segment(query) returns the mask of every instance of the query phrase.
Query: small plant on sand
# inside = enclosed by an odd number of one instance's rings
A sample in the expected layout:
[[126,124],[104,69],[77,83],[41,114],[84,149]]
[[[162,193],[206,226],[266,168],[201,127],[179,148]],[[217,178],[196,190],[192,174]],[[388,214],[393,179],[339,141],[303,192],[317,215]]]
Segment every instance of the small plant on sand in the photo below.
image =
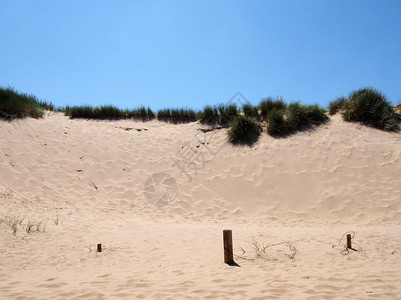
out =
[[347,121],[357,121],[383,130],[392,131],[399,129],[399,120],[393,108],[385,96],[378,91],[372,88],[365,88],[352,92],[348,100],[345,105],[345,109],[343,113],[343,118]]
[[336,113],[345,109],[345,104],[347,100],[347,98],[345,97],[341,97],[333,101],[329,102],[329,107],[328,105],[329,110],[329,114],[331,115],[335,115]]
[[238,114],[238,110],[235,104],[231,104],[227,106],[223,104],[219,104],[221,105],[218,105],[219,117],[219,123],[222,125],[227,125],[231,123],[235,118]]
[[288,112],[287,119],[288,125],[291,130],[295,131],[305,126],[309,125],[309,123],[307,111],[307,107],[299,102],[291,103],[288,107]]
[[15,218],[17,217],[2,216],[0,219],[0,225],[3,224],[3,223],[11,228],[13,234],[16,235],[18,229],[18,225],[22,225],[23,219],[24,221],[23,217],[22,219]]
[[325,110],[318,105],[308,105],[306,109],[307,112],[308,122],[311,125],[317,125],[322,124],[329,120],[329,118],[327,115]]
[[283,98],[281,97],[274,98],[272,97],[268,97],[263,99],[262,99],[260,103],[259,104],[259,109],[261,113],[261,115],[266,119],[270,111],[274,109],[279,110],[285,110],[287,106]]
[[202,123],[217,123],[219,119],[219,114],[217,108],[209,105],[206,105],[203,110],[198,113],[198,118],[201,122]]
[[288,106],[287,121],[288,127],[293,131],[301,130],[304,126],[317,125],[324,123],[329,119],[324,109],[321,108],[317,105],[304,105],[299,102],[295,102]]
[[21,228],[27,233],[31,233],[35,230],[38,232],[42,231],[43,232],[44,232],[47,225],[48,220],[36,221],[30,219],[25,222],[25,218],[12,217],[8,216],[1,216],[0,219],[0,225],[4,224],[10,227],[13,235],[17,235],[18,229]]
[[284,112],[281,110],[276,109],[272,109],[269,113],[267,119],[267,133],[273,136],[276,136],[285,134],[288,130],[288,126],[286,121],[284,117]]
[[25,224],[25,229],[27,233],[30,233],[31,232],[33,227],[34,227],[34,223],[29,220],[28,221],[26,225]]
[[[309,127],[313,125],[319,125],[324,123],[328,121],[329,117],[326,115],[326,111],[318,105],[305,105],[299,102],[295,102],[288,105],[284,110],[282,105],[276,106],[279,108],[272,108],[267,115],[266,119],[267,127],[267,133],[273,136],[277,136],[286,134],[290,134],[297,131],[301,130],[306,127]],[[271,102],[269,105],[272,107]]]
[[259,111],[257,106],[254,106],[250,104],[244,104],[242,108],[244,115],[248,117],[252,117],[256,119],[259,117]]
[[241,115],[237,115],[231,123],[228,132],[228,138],[230,143],[235,144],[246,144],[250,145],[254,143],[258,140],[261,130],[257,121],[252,118],[245,116]]
[[35,225],[36,227],[36,231],[38,232],[42,230],[42,232],[45,232],[46,226],[47,228],[48,219],[45,220],[47,221],[43,221],[43,220],[39,222]]
[[11,221],[10,226],[14,235],[17,233],[17,228],[19,227],[17,227],[19,222],[17,222],[19,221],[14,219],[12,220]]

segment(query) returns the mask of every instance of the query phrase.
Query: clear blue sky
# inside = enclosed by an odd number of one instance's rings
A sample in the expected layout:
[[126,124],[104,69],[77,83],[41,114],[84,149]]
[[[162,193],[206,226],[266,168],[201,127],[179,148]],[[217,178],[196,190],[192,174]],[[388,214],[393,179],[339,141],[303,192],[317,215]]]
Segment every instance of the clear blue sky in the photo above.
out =
[[383,92],[393,104],[401,103],[401,0],[334,0],[304,0],[194,1],[190,0],[174,1],[111,1],[0,0],[0,86],[11,86],[21,92],[32,93],[57,105],[94,105],[113,104],[122,108],[133,108],[142,104],[157,109],[164,107],[185,107],[200,108],[207,104],[224,103],[239,90],[254,105],[263,97],[281,95],[289,102],[300,100],[305,103],[318,103],[326,107],[328,102],[361,87],[372,86]]

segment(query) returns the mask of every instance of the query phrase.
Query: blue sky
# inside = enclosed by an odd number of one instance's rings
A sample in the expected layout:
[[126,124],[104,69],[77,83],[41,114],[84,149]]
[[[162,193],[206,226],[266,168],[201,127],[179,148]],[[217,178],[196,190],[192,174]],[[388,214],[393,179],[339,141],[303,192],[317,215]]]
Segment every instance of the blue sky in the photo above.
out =
[[21,92],[31,93],[57,105],[94,105],[113,104],[122,108],[145,105],[157,110],[163,107],[184,107],[201,108],[206,104],[224,103],[239,90],[253,105],[268,96],[282,96],[289,102],[296,101],[327,106],[328,102],[362,87],[372,86],[384,93],[393,104],[401,103],[401,1],[314,0],[212,1],[121,1],[61,1],[0,0],[0,86],[11,86]]

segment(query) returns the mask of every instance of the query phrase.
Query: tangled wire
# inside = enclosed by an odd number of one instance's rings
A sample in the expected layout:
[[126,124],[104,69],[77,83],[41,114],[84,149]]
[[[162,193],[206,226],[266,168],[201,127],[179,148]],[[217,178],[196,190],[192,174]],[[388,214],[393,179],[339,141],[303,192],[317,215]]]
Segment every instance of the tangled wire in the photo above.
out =
[[361,252],[362,251],[362,247],[353,241],[352,242],[352,247],[350,248],[348,247],[347,242],[347,235],[350,234],[351,236],[351,240],[354,240],[354,238],[356,234],[354,231],[348,231],[347,233],[346,231],[338,241],[337,245],[332,245],[332,248],[340,246],[342,249],[340,253],[344,255],[348,255],[350,252],[350,250],[357,252]]
[[297,249],[292,243],[288,242],[282,242],[274,244],[270,244],[266,245],[259,243],[253,236],[252,241],[252,251],[247,251],[243,248],[241,248],[242,252],[242,255],[234,255],[238,258],[246,260],[254,261],[258,259],[262,259],[266,261],[279,261],[284,260],[281,258],[287,258],[291,260],[291,261],[295,261],[295,256],[297,253]]

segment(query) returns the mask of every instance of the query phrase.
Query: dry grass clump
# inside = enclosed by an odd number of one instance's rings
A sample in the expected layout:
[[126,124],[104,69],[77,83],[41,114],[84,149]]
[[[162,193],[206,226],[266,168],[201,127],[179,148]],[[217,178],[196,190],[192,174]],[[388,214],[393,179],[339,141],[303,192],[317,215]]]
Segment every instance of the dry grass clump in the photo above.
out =
[[269,261],[283,261],[288,260],[295,261],[298,250],[291,242],[283,242],[267,244],[259,242],[254,236],[251,243],[251,249],[249,250],[242,248],[240,248],[243,254],[239,255],[234,255],[238,258],[246,260],[254,261],[258,260]]

